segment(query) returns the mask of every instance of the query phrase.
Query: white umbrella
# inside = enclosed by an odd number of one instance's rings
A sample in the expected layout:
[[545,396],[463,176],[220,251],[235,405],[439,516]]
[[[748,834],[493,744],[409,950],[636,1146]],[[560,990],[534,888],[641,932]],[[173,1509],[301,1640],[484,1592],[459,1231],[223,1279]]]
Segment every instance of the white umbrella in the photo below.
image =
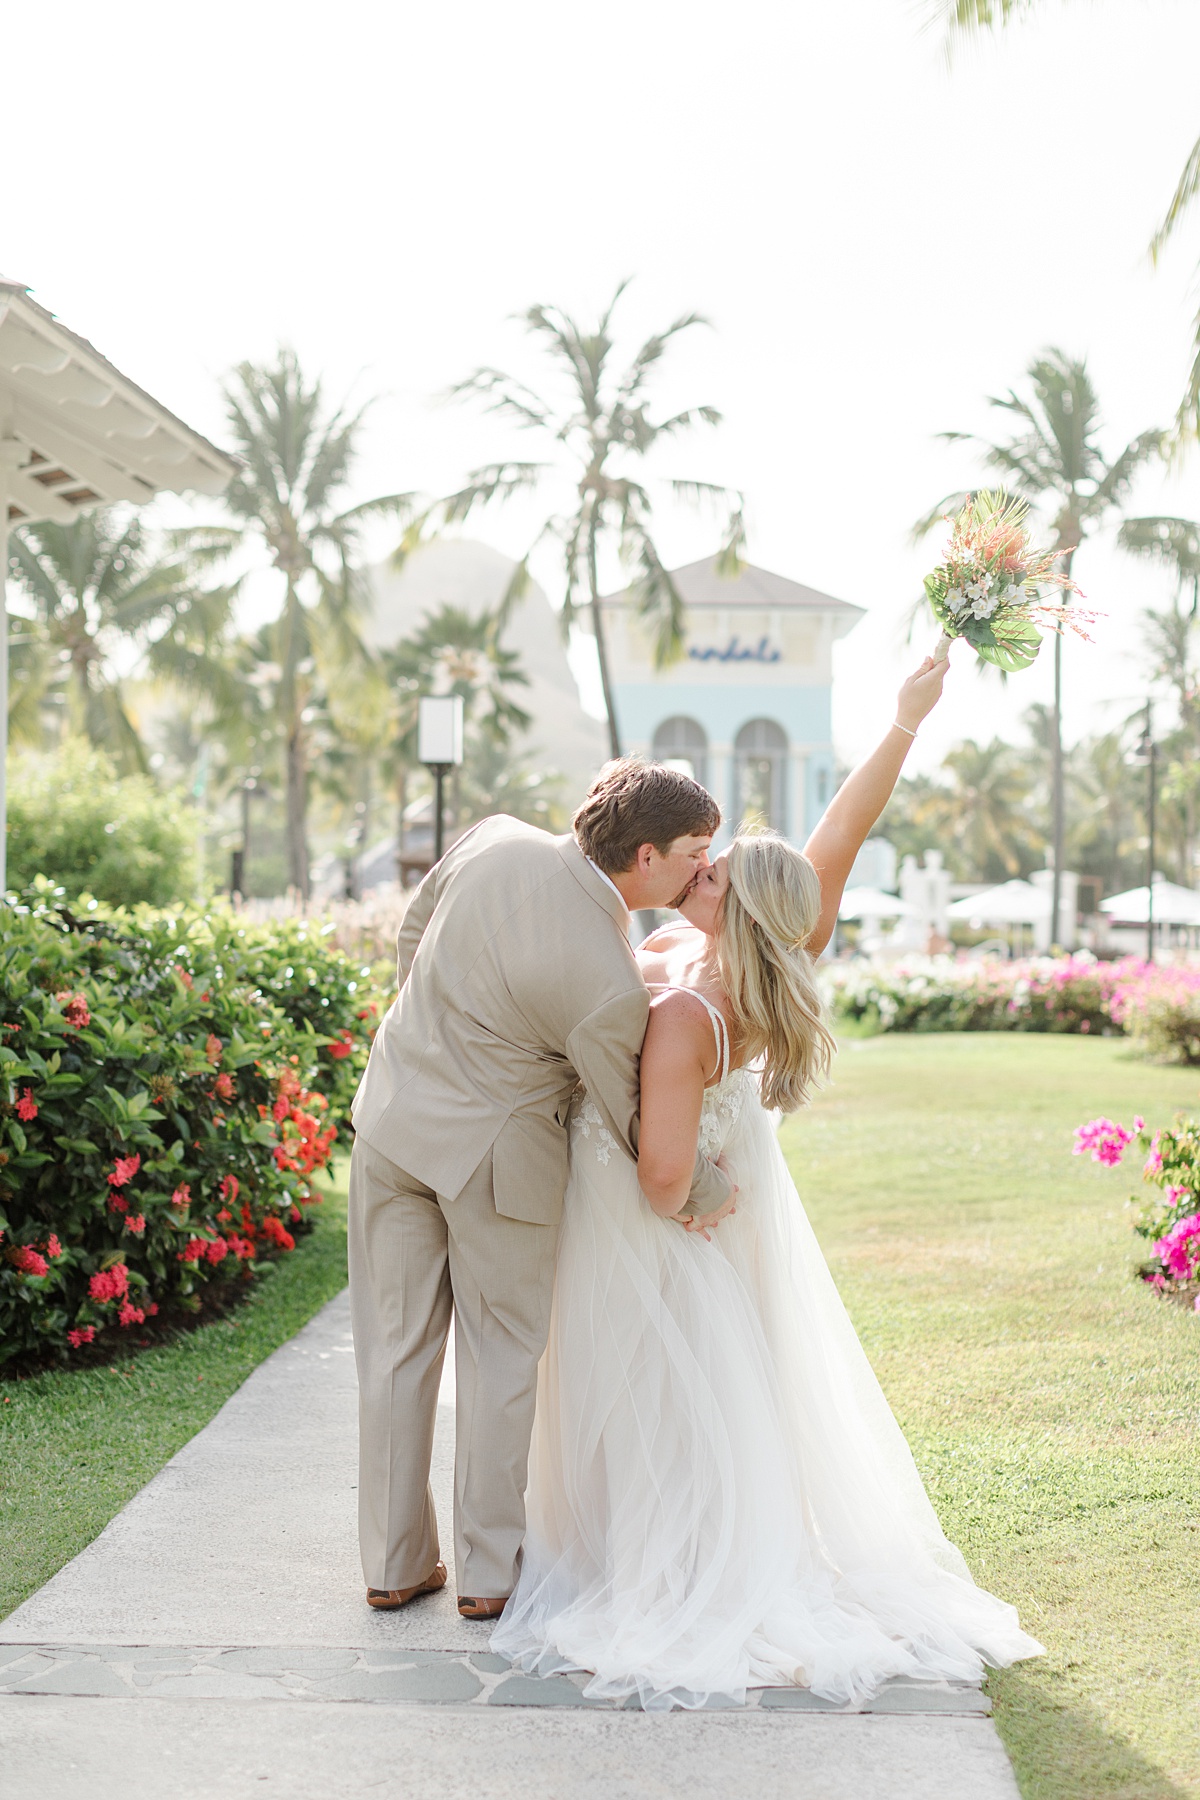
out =
[[861,886],[848,889],[844,892],[839,909],[839,918],[845,920],[864,920],[882,918],[914,917],[920,915],[920,908],[896,896],[869,887]]
[[997,886],[955,901],[947,907],[947,916],[951,920],[985,924],[1032,924],[1050,918],[1051,896],[1026,881],[1014,879]]
[[[1153,885],[1153,913],[1155,924],[1200,925],[1200,893],[1156,876]],[[1115,922],[1145,925],[1149,919],[1149,888],[1143,886],[1100,901],[1100,910]]]

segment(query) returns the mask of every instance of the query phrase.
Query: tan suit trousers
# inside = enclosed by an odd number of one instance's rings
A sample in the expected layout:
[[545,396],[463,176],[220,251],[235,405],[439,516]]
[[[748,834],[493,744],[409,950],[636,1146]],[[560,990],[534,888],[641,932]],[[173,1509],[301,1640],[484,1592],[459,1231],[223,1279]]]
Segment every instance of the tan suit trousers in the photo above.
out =
[[536,1394],[536,1370],[548,1337],[558,1226],[517,1221],[495,1212],[490,1152],[454,1200],[445,1200],[359,1138],[354,1143],[349,1190],[350,1293],[360,1396],[359,1544],[367,1586],[382,1589],[411,1587],[428,1577],[439,1557],[438,1527],[429,1479],[439,1383],[452,1312],[456,1323],[456,1435],[454,1537],[459,1594],[507,1597],[515,1583],[525,1526],[524,1496]]

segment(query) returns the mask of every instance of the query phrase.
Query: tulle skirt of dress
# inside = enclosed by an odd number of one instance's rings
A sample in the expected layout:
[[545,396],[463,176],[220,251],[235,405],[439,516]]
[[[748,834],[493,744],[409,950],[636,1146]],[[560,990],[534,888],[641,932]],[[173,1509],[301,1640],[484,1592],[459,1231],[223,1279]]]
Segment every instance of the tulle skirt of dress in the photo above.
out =
[[976,1587],[960,1554],[944,1536],[905,1442],[841,1303],[749,1074],[737,1071],[705,1098],[706,1149],[725,1148],[739,1175],[739,1209],[708,1242],[653,1214],[638,1190],[635,1170],[604,1132],[594,1107],[577,1108],[549,1343],[540,1370],[527,1502],[528,1530],[519,1582],[491,1640],[494,1648],[527,1670],[590,1670],[590,1696],[638,1697],[644,1707],[702,1706],[711,1695],[743,1700],[748,1686],[799,1684],[834,1702],[859,1702],[891,1676],[966,1680],[1042,1650],[1019,1626],[1014,1608]]

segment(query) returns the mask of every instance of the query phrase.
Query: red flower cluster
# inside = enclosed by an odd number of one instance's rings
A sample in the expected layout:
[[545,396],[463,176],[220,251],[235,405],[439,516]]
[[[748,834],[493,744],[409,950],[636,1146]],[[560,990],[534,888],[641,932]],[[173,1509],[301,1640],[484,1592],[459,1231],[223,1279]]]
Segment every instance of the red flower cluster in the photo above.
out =
[[255,1249],[252,1240],[248,1237],[241,1237],[236,1232],[232,1232],[227,1235],[226,1241],[230,1250],[238,1260],[249,1260],[254,1257]]
[[280,1141],[272,1152],[279,1170],[307,1175],[328,1163],[332,1144],[337,1134],[335,1126],[330,1125],[322,1132],[314,1112],[306,1107],[327,1111],[328,1102],[323,1095],[304,1089],[296,1076],[289,1069],[280,1077],[280,1094],[272,1109],[273,1115],[280,1128]]
[[131,1181],[140,1169],[140,1154],[136,1153],[131,1157],[116,1159],[114,1169],[107,1177],[108,1183],[115,1188],[122,1188]]
[[190,990],[193,986],[193,976],[185,969],[179,965],[175,965],[174,972],[186,988]]
[[234,1098],[234,1084],[233,1077],[228,1073],[221,1073],[216,1078],[213,1090],[216,1096],[223,1100],[229,1101]]
[[99,1271],[91,1276],[89,1284],[89,1292],[92,1299],[102,1304],[124,1297],[128,1291],[128,1267],[119,1261],[108,1270]]
[[46,1245],[46,1253],[52,1260],[60,1257],[63,1253],[61,1244],[56,1234],[51,1233]]
[[24,1122],[29,1122],[38,1116],[38,1107],[33,1098],[32,1088],[27,1084],[16,1104],[17,1117]]
[[144,1310],[135,1306],[126,1300],[120,1307],[118,1316],[120,1325],[125,1328],[133,1324],[144,1322],[146,1315]]
[[82,1327],[71,1329],[67,1332],[68,1341],[72,1348],[78,1348],[82,1345],[93,1342],[96,1335],[96,1330],[94,1326],[89,1325]]
[[354,1047],[353,1033],[348,1029],[343,1029],[338,1035],[337,1040],[329,1046],[329,1053],[332,1058],[339,1060],[346,1058],[352,1054]]
[[7,1259],[19,1272],[34,1277],[43,1277],[49,1272],[48,1263],[40,1253],[31,1247],[22,1245],[10,1247],[6,1253]]
[[267,1238],[281,1250],[290,1251],[295,1248],[295,1239],[276,1215],[269,1214],[262,1220],[261,1231],[263,1236]]
[[214,1034],[209,1034],[206,1040],[205,1053],[206,1059],[215,1066],[219,1064],[223,1047],[221,1039]]
[[191,1198],[190,1191],[190,1184],[185,1183],[175,1189],[171,1197],[171,1204],[179,1208],[186,1208],[190,1203]]
[[185,1262],[198,1262],[205,1256],[209,1240],[194,1236],[189,1239],[183,1251],[177,1253],[177,1260]]
[[146,1228],[145,1214],[140,1213],[126,1217],[123,1229],[135,1236],[142,1236]]
[[55,993],[55,1000],[62,1008],[64,1020],[72,1030],[81,1031],[89,1025],[91,1016],[85,995],[80,991],[63,990]]
[[222,1179],[219,1185],[220,1198],[224,1201],[237,1201],[240,1190],[240,1185],[237,1178],[231,1174],[227,1174]]

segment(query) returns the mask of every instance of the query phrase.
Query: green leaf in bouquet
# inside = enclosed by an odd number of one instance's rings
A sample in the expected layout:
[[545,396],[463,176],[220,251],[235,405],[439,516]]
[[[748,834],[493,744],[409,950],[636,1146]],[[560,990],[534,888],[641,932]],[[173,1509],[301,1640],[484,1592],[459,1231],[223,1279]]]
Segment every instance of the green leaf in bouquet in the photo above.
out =
[[1041,633],[1029,620],[1020,617],[990,621],[972,621],[975,630],[967,633],[981,659],[1008,673],[1018,672],[1032,666],[1040,649]]

